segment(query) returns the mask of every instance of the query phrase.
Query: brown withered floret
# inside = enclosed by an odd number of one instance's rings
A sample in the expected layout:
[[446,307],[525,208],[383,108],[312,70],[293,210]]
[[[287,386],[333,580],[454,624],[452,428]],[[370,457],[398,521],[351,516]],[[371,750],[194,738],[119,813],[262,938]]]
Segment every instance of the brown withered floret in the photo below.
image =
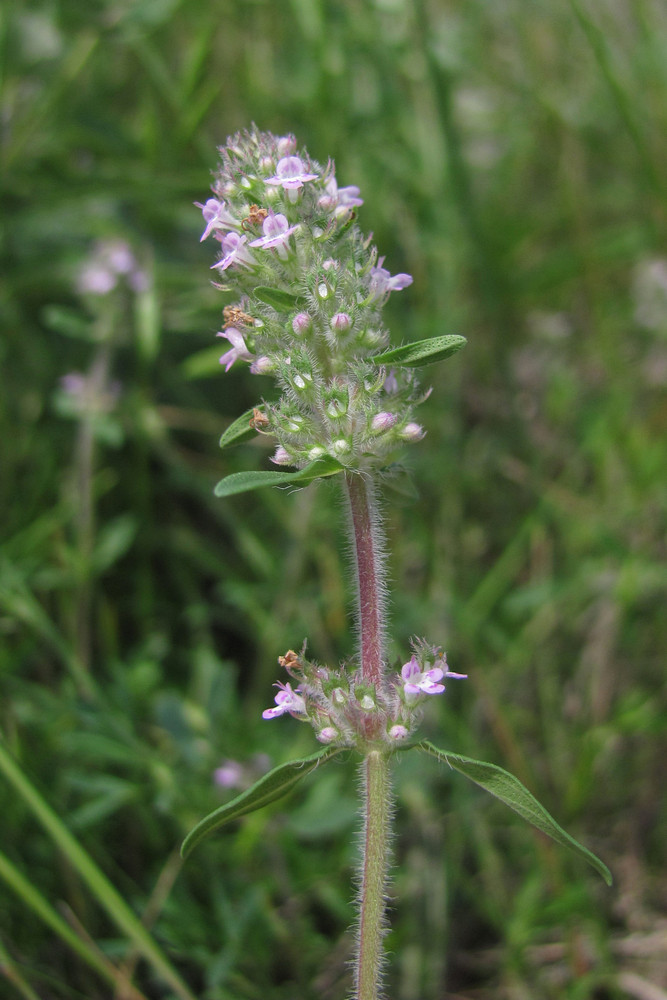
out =
[[223,314],[224,324],[223,329],[246,325],[252,325],[255,319],[237,306],[228,305],[223,308]]
[[300,666],[300,656],[292,650],[288,650],[285,656],[279,656],[278,661],[280,666],[287,670]]
[[244,231],[251,227],[261,225],[268,215],[268,211],[254,204],[252,204],[249,208],[247,216],[241,221],[241,227]]
[[264,412],[257,408],[253,408],[253,414],[249,421],[249,425],[258,431],[262,431],[270,426],[270,421]]

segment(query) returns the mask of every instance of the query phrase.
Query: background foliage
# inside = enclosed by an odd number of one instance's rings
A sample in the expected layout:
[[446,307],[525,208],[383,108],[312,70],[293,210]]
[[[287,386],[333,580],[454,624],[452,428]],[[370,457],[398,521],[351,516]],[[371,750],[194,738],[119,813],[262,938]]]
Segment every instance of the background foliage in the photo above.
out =
[[[474,0],[99,0],[5,0],[2,10],[1,433],[0,669],[2,746],[56,815],[51,830],[5,766],[0,781],[2,809],[0,961],[8,997],[71,998],[196,996],[208,1000],[338,999],[347,989],[355,828],[353,768],[335,764],[292,797],[204,845],[181,870],[176,851],[184,832],[227,795],[212,779],[222,761],[239,762],[243,779],[315,747],[296,722],[262,723],[279,654],[308,638],[312,655],[335,662],[352,651],[336,483],[215,501],[211,489],[222,474],[269,465],[260,445],[218,453],[217,439],[228,423],[257,400],[261,377],[219,370],[214,340],[224,299],[208,286],[212,247],[197,243],[217,143],[252,121],[281,135],[291,130],[318,160],[335,159],[339,181],[362,188],[361,225],[374,234],[392,272],[409,271],[416,281],[387,307],[395,344],[452,332],[468,336],[467,350],[432,371],[433,395],[421,413],[429,435],[409,456],[417,495],[388,494],[396,658],[413,632],[445,645],[452,668],[471,675],[428,714],[424,732],[457,752],[496,761],[516,772],[563,824],[605,859],[617,877],[613,890],[434,762],[407,755],[399,769],[391,995],[396,999],[667,997],[667,819],[664,802],[667,467],[667,218],[667,17],[659,0],[510,0],[496,5]],[[77,292],[77,277],[102,239],[128,242],[146,278],[136,291],[124,283],[104,297]],[[121,914],[112,886],[143,921],[191,993],[176,984]],[[58,823],[109,882],[88,882]],[[72,371],[87,374],[87,403],[64,392],[59,379]],[[62,925],[48,923],[31,890]]]

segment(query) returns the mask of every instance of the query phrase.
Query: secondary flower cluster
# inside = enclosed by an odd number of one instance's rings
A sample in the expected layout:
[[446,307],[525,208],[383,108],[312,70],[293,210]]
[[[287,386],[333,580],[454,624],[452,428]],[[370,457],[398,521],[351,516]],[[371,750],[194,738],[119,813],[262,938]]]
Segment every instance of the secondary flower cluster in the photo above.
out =
[[312,724],[320,743],[354,747],[360,743],[383,743],[391,745],[402,741],[413,733],[420,721],[422,704],[428,696],[444,693],[446,687],[440,682],[447,677],[460,679],[466,676],[448,670],[445,654],[439,649],[420,640],[413,642],[413,654],[397,674],[388,676],[380,689],[363,681],[360,670],[333,669],[308,661],[305,657],[305,647],[300,655],[290,650],[278,662],[298,684],[293,688],[290,682],[276,684],[279,690],[275,698],[275,706],[264,711],[263,718],[272,719],[287,713]]
[[282,390],[279,400],[257,406],[251,424],[259,432],[276,436],[275,464],[302,467],[319,458],[331,455],[348,468],[376,466],[400,444],[422,438],[423,430],[412,418],[412,407],[424,398],[410,369],[393,370],[373,360],[387,348],[388,338],[380,312],[390,293],[413,283],[410,274],[391,275],[370,240],[355,225],[356,209],[363,203],[357,186],[338,187],[333,163],[322,166],[297,147],[293,136],[278,137],[254,130],[234,135],[221,150],[221,166],[213,188],[214,197],[199,205],[206,225],[201,239],[212,237],[219,243],[219,259],[213,266],[221,282],[218,287],[233,294],[233,301],[223,309],[224,328],[218,335],[230,344],[220,360],[227,372],[236,361],[248,362],[252,373],[273,375]]

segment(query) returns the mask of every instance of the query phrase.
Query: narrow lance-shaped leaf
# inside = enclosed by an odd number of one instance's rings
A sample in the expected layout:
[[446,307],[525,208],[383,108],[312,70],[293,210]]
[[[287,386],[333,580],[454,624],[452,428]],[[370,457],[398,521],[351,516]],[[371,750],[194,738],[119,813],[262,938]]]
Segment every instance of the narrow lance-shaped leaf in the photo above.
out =
[[223,433],[220,439],[219,444],[221,448],[234,444],[251,437],[256,436],[257,432],[255,428],[250,422],[254,415],[255,409],[261,409],[258,407],[246,411],[229,425]]
[[446,763],[499,799],[531,824],[560,844],[571,849],[596,869],[608,885],[612,885],[612,876],[606,865],[595,855],[566,832],[515,776],[496,765],[471,759],[448,751],[442,751],[427,741],[421,741],[416,748]]
[[445,359],[463,348],[467,342],[465,337],[455,335],[449,335],[427,339],[395,348],[374,357],[370,360],[375,364],[390,365],[398,367],[418,367],[434,363]]
[[325,457],[311,463],[302,469],[295,472],[247,471],[232,474],[219,482],[216,486],[214,492],[217,497],[225,497],[267,486],[280,486],[287,485],[304,486],[316,479],[328,477],[344,471],[344,467],[336,460],[330,457]]
[[246,790],[230,802],[220,807],[199,822],[187,836],[181,847],[181,855],[185,859],[197,845],[208,835],[230,821],[257,810],[284,796],[303,778],[320,765],[343,751],[342,747],[326,747],[305,758],[294,760],[274,768],[260,779],[250,788]]
[[267,286],[259,286],[254,289],[254,296],[264,303],[269,305],[279,311],[290,310],[297,306],[303,301],[303,297],[289,292],[285,290]]

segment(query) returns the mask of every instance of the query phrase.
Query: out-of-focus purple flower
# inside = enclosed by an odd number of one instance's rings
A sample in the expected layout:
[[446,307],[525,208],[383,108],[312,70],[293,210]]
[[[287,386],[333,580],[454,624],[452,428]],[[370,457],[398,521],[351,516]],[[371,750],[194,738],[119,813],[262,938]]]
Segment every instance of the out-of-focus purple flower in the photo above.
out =
[[244,775],[242,765],[236,761],[228,759],[219,767],[214,771],[213,776],[215,784],[223,788],[230,788],[241,787],[244,783]]
[[111,412],[115,406],[121,391],[121,382],[113,381],[101,387],[94,377],[77,372],[70,372],[60,378],[60,386],[69,399],[72,411],[80,414],[87,413],[105,414]]
[[119,278],[125,278],[133,291],[144,291],[148,286],[148,277],[139,267],[129,244],[121,240],[106,240],[99,243],[81,269],[77,277],[76,286],[79,293],[103,296],[109,294],[117,286]]
[[282,257],[287,257],[286,244],[291,234],[299,228],[298,224],[290,227],[287,218],[282,214],[269,214],[264,220],[262,226],[264,236],[252,241],[248,246],[265,249],[276,248]]
[[238,227],[238,221],[228,212],[224,201],[212,198],[207,200],[205,204],[195,203],[196,207],[201,209],[206,225],[206,227],[200,239],[200,242],[204,240],[215,230],[226,230]]
[[392,276],[389,271],[382,266],[385,258],[383,257],[378,261],[378,265],[370,269],[369,293],[373,299],[379,299],[395,290],[401,290],[412,284],[413,280],[412,276],[406,273],[402,273]]
[[253,361],[254,357],[247,348],[242,334],[236,329],[232,327],[217,334],[217,336],[226,338],[232,345],[231,349],[220,357],[220,364],[225,365],[225,371],[228,371],[237,360]]
[[211,269],[225,270],[234,264],[239,264],[250,267],[255,263],[253,256],[248,250],[245,245],[247,242],[247,236],[239,234],[235,232],[229,232],[224,235],[221,240],[221,247],[223,252],[223,256],[218,262],[213,265]]
[[279,682],[275,685],[281,689],[275,697],[276,706],[263,711],[262,716],[265,719],[272,719],[289,712],[294,715],[304,715],[306,711],[305,703],[302,697],[298,693],[298,691],[293,691],[289,682],[285,684]]
[[299,189],[307,182],[317,179],[317,174],[308,173],[300,157],[296,156],[286,156],[278,161],[275,174],[264,182],[271,185],[280,185],[286,190],[291,201],[296,201]]

